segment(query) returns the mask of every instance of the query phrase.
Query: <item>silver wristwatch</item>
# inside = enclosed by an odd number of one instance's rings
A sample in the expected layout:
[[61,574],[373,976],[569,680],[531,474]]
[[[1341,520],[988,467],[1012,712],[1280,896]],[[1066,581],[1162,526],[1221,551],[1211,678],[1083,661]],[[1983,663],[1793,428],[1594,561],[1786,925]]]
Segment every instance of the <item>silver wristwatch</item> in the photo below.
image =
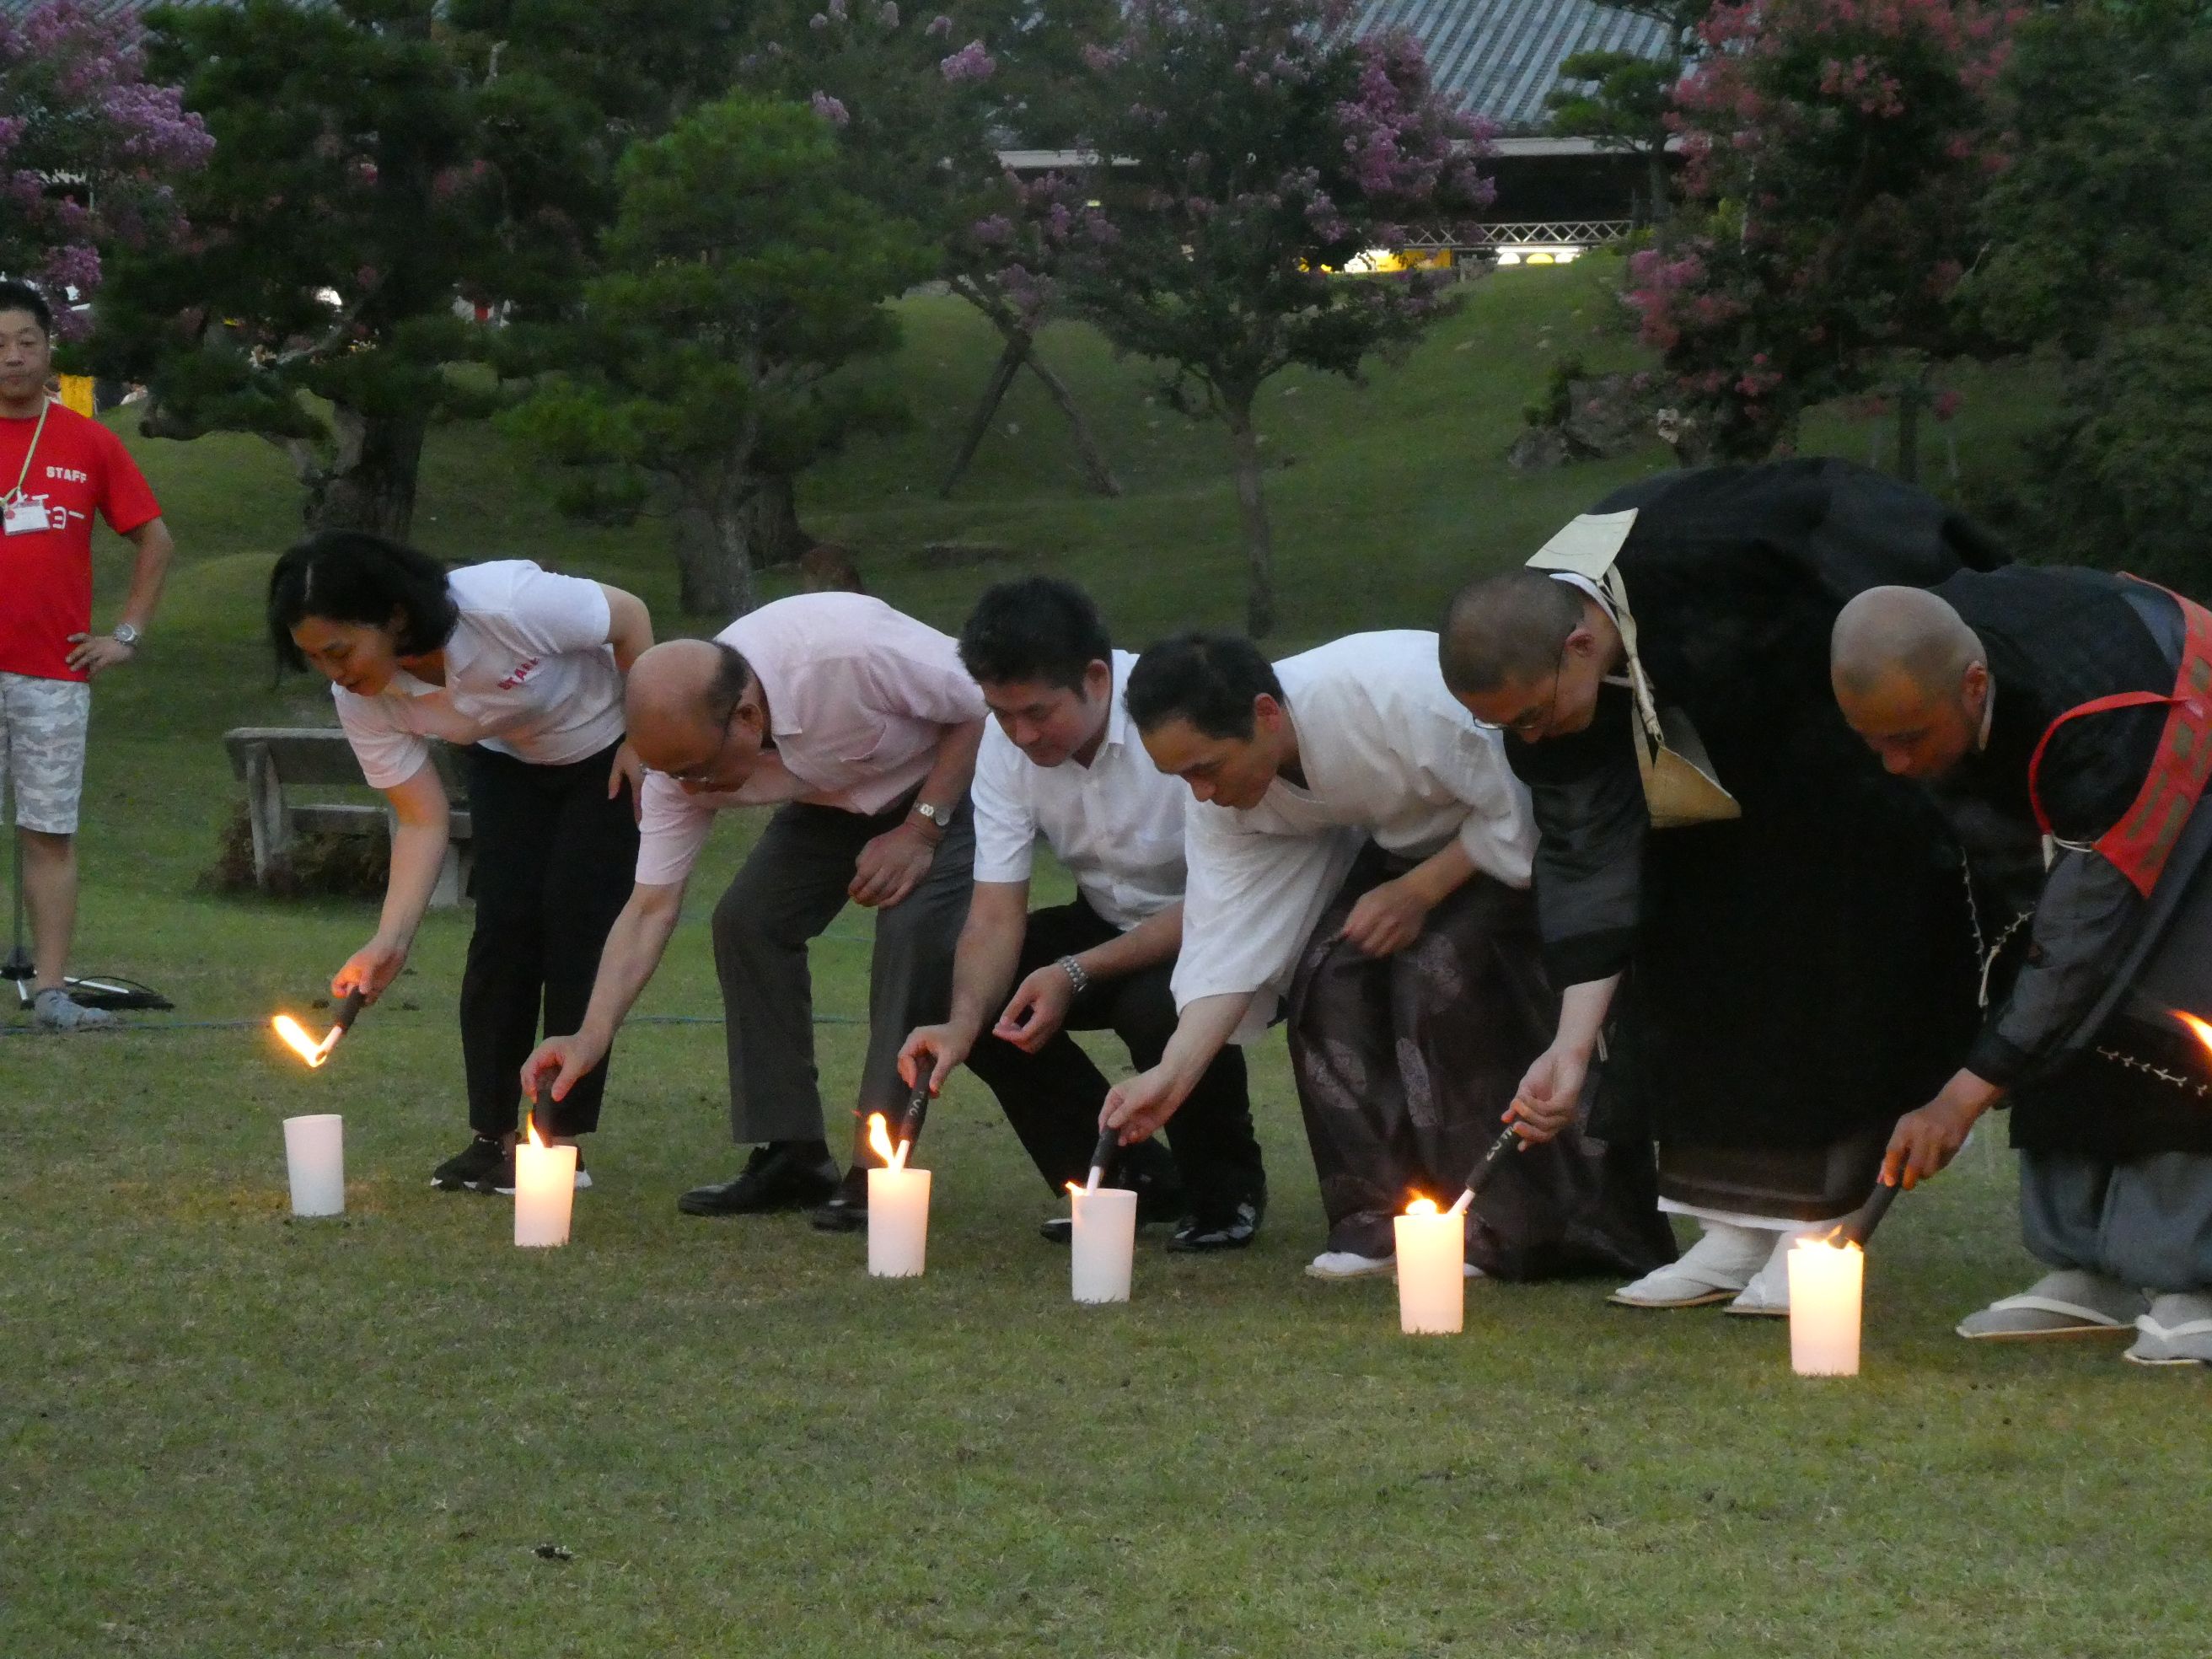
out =
[[1056,964],[1066,975],[1071,982],[1073,994],[1079,997],[1086,991],[1091,982],[1091,975],[1081,965],[1072,953],[1059,958]]
[[143,630],[126,621],[118,623],[112,631],[112,638],[129,648],[137,648],[143,637]]
[[929,803],[917,801],[911,810],[914,813],[925,820],[941,835],[949,829],[952,809],[949,807],[939,807]]

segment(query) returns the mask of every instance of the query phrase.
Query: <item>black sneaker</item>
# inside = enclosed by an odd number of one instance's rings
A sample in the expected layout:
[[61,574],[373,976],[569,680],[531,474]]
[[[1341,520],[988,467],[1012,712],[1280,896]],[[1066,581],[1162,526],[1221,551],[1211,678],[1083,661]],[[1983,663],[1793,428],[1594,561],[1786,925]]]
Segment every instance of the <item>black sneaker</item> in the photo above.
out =
[[[516,1188],[515,1158],[512,1149],[503,1152],[499,1168],[478,1184],[475,1189],[488,1195],[512,1196]],[[573,1188],[579,1191],[590,1189],[593,1184],[579,1147]]]
[[445,1192],[473,1189],[479,1182],[498,1175],[506,1155],[501,1140],[480,1136],[474,1137],[467,1148],[436,1166],[430,1179],[433,1188]]
[[1264,1212],[1264,1199],[1241,1200],[1225,1209],[1209,1208],[1194,1213],[1181,1224],[1167,1242],[1166,1249],[1176,1253],[1203,1253],[1245,1249],[1252,1243]]
[[1038,1235],[1048,1242],[1065,1247],[1072,1245],[1073,1218],[1066,1216],[1057,1216],[1048,1218],[1039,1224]]
[[680,1196],[678,1207],[685,1213],[710,1216],[757,1213],[804,1209],[823,1202],[838,1188],[838,1170],[823,1142],[775,1142],[756,1147],[740,1175],[731,1181],[695,1188]]
[[810,1218],[814,1227],[825,1231],[854,1231],[865,1230],[867,1224],[867,1166],[857,1164],[848,1169],[836,1191],[827,1200],[812,1210]]

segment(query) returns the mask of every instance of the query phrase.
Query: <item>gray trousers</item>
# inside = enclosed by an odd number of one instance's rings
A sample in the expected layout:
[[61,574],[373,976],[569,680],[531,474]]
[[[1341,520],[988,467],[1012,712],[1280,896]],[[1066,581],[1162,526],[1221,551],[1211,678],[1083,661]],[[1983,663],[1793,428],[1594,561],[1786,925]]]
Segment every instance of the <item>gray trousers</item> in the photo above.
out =
[[2212,1289],[2212,1157],[2185,1152],[2161,1153],[2117,1163],[2075,1152],[2022,1150],[2021,1158],[2021,1206],[2023,1243],[2033,1256],[2054,1267],[2090,1270],[2155,1294]]
[[[808,945],[844,909],[859,854],[867,842],[903,821],[908,802],[874,817],[797,802],[778,809],[713,913],[712,938],[725,1010],[732,1136],[738,1144],[823,1139],[826,1133],[816,1063]],[[942,1021],[948,1010],[952,960],[971,893],[975,836],[964,799],[920,885],[898,905],[876,911],[869,993],[869,1040],[858,1099],[859,1117],[880,1110],[895,1121],[907,1097],[896,1070],[896,1054],[915,1026]]]

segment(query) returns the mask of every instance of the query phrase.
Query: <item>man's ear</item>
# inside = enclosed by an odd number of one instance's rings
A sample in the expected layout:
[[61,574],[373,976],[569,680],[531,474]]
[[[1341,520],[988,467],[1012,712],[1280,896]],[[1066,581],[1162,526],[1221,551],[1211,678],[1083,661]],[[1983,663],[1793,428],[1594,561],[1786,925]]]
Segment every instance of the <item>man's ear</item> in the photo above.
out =
[[1086,665],[1084,676],[1084,690],[1086,702],[1098,702],[1110,696],[1113,680],[1113,669],[1109,662],[1095,659]]
[[1271,732],[1279,728],[1284,714],[1283,706],[1270,694],[1263,692],[1255,695],[1253,710],[1255,729],[1263,729]]

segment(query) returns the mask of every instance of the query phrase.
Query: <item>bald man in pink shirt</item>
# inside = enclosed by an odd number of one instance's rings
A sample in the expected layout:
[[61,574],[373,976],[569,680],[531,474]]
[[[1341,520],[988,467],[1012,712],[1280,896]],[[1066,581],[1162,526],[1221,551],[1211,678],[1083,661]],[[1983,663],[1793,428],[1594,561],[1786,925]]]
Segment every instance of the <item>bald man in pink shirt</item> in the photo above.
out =
[[945,1018],[953,953],[972,887],[973,834],[965,803],[987,708],[947,636],[866,595],[825,592],[775,601],[736,621],[713,641],[672,641],[644,653],[630,672],[626,703],[630,741],[647,766],[635,887],[606,942],[583,1027],[540,1045],[523,1070],[526,1092],[549,1087],[556,1099],[601,1059],[672,934],[690,870],[721,810],[770,804],[777,808],[714,913],[712,933],[725,1006],[733,1139],[755,1149],[738,1176],[685,1193],[679,1207],[699,1215],[753,1213],[816,1206],[817,1224],[841,1230],[866,1223],[866,1157],[860,1140],[843,1182],[828,1150],[815,1060],[807,946],[850,901],[877,911],[870,984],[870,1035],[858,1109],[896,1117],[905,1099],[896,1057],[908,1030]]

